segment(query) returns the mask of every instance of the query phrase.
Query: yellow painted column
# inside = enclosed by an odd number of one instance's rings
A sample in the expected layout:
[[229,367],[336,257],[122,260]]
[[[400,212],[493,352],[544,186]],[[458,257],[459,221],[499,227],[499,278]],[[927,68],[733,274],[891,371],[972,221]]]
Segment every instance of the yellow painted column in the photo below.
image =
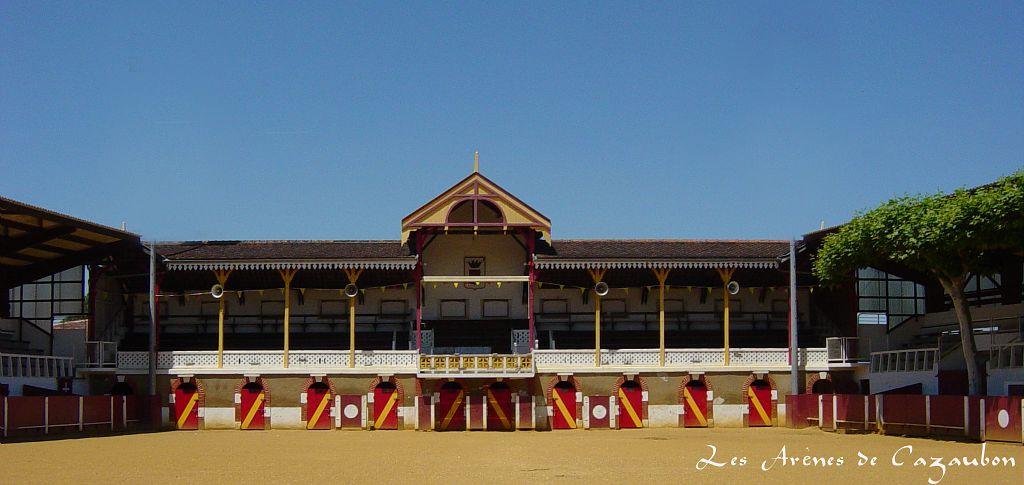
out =
[[[349,368],[355,367],[356,359],[355,353],[356,349],[355,339],[356,319],[356,301],[358,297],[358,293],[354,296],[350,297],[349,302]],[[353,270],[355,269],[346,269],[345,271],[350,283],[354,285],[356,284],[364,269]]]
[[[218,341],[217,368],[223,368],[224,337],[225,298],[226,294],[219,299],[218,318]],[[231,273],[231,270],[215,270],[214,275],[219,285],[226,288],[226,283]]]
[[[594,290],[595,300],[595,367],[601,367],[601,296],[597,294],[596,289]],[[602,280],[606,270],[604,269],[597,269],[588,271],[595,285]]]
[[595,293],[595,363],[595,367],[600,367],[601,363],[601,296]]
[[724,365],[730,365],[730,345],[729,341],[730,309],[730,296],[728,290],[728,283],[730,282],[735,271],[734,269],[719,269],[718,272],[723,283],[723,317],[724,339]]
[[297,271],[293,269],[288,269],[284,270],[278,270],[284,282],[284,309],[283,330],[284,334],[283,351],[283,367],[289,367],[290,333],[290,319],[291,283]]
[[665,283],[669,273],[668,269],[655,270],[656,279],[657,277],[659,284],[659,358],[660,366],[664,366],[666,361],[665,326]]

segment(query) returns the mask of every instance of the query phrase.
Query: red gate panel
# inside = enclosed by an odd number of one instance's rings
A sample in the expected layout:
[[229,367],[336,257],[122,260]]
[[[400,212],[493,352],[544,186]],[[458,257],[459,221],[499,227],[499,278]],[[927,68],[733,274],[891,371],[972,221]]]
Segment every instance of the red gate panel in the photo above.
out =
[[635,386],[621,386],[618,391],[618,410],[617,417],[618,427],[622,429],[637,428],[643,428],[643,392],[641,386],[637,385]]
[[486,400],[486,396],[466,396],[466,403],[468,416],[467,429],[470,430],[486,430],[486,420],[485,416]]
[[534,396],[526,396],[518,394],[515,397],[517,429],[535,429],[536,425],[535,412],[535,400]]
[[683,387],[683,427],[708,427],[708,391],[706,387],[702,385],[688,385]]
[[552,429],[576,429],[577,410],[576,403],[576,391],[575,387],[565,387],[561,388],[556,385],[552,389]]
[[242,421],[241,419],[240,429],[245,430],[261,430],[265,429],[266,422],[265,417],[265,394],[263,390],[258,388],[246,388],[244,385],[241,390],[241,404],[240,409]]
[[342,429],[363,429],[365,408],[363,403],[364,395],[339,395],[337,398],[337,405],[336,414],[338,414],[338,426]]
[[394,430],[398,429],[398,409],[400,405],[398,401],[399,395],[395,386],[385,385],[378,385],[373,392],[373,429],[384,430]]
[[486,429],[491,430],[499,430],[508,431],[514,429],[515,410],[514,409],[511,389],[506,386],[488,386],[485,390],[487,405],[486,416],[487,414],[487,422]]
[[748,426],[755,427],[772,426],[771,413],[771,387],[766,383],[758,383],[754,382],[747,388],[748,406]]
[[465,402],[465,394],[463,389],[459,386],[442,386],[439,394],[435,418],[437,422],[435,429],[439,431],[445,431],[466,430]]
[[998,397],[990,396],[985,398],[985,427],[984,440],[989,441],[1005,441],[1018,443],[1022,441],[1021,397]]
[[433,420],[432,416],[434,408],[433,401],[433,397],[428,395],[429,396],[416,396],[416,406],[417,416],[416,429],[422,431],[431,430],[433,427]]
[[174,417],[176,429],[183,430],[194,430],[198,429],[199,395],[198,391],[194,388],[190,386],[179,385],[174,392]]
[[614,400],[609,396],[586,396],[584,406],[586,414],[585,427],[588,429],[608,429],[613,427],[613,416]]
[[307,421],[306,428],[309,430],[328,430],[332,429],[332,405],[333,397],[329,388],[323,387],[311,387],[306,389],[306,417]]
[[31,430],[37,430],[40,434],[44,432],[45,422],[45,397],[27,396],[9,397],[7,400],[7,425],[10,429],[9,433],[31,434],[37,432]]

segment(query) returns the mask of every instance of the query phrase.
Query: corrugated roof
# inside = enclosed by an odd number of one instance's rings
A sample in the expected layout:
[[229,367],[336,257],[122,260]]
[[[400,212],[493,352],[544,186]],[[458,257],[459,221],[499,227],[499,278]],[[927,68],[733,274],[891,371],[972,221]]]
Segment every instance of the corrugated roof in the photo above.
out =
[[705,240],[629,239],[620,240],[606,239],[592,240],[556,240],[552,243],[550,251],[538,255],[538,259],[564,260],[633,259],[654,260],[721,260],[752,259],[764,260],[777,258],[788,253],[788,242],[777,240]]
[[157,253],[172,261],[217,261],[240,260],[350,260],[404,259],[411,257],[406,247],[396,240],[290,240],[288,241],[201,241],[166,243],[156,244]]

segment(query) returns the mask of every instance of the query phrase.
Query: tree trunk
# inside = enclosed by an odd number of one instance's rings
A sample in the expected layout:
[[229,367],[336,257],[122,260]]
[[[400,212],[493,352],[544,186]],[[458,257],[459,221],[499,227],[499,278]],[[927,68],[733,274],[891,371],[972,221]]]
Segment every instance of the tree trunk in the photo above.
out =
[[985,378],[977,361],[977,349],[973,332],[972,319],[969,304],[964,293],[964,281],[962,277],[948,279],[940,276],[939,280],[950,295],[958,322],[963,356],[965,360],[969,391],[971,395],[979,395],[981,380]]

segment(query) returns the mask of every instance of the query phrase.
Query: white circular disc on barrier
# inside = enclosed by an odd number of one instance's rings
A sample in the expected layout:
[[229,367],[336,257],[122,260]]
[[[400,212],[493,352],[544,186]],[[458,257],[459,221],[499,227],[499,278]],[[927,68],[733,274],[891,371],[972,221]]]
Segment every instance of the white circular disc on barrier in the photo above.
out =
[[602,405],[596,405],[593,409],[592,413],[594,418],[599,419],[603,419],[607,416],[608,412],[606,407]]
[[1006,428],[1009,424],[1009,413],[1005,410],[1000,410],[997,417],[998,423],[1001,428]]
[[359,410],[357,406],[353,404],[349,404],[344,407],[343,411],[345,418],[352,419],[358,416]]

